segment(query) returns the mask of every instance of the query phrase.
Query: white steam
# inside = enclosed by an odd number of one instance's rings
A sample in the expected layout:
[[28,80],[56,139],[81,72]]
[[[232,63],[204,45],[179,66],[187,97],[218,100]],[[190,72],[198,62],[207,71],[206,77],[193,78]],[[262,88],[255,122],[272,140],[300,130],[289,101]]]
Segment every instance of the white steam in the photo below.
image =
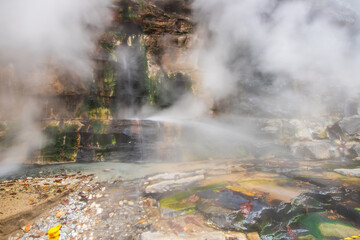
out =
[[18,164],[23,162],[40,146],[41,128],[36,124],[36,120],[41,119],[40,103],[33,97],[43,94],[47,86],[51,85],[56,77],[54,70],[75,72],[79,79],[88,79],[92,76],[91,55],[95,49],[95,41],[112,18],[108,8],[109,0],[13,0],[0,2],[0,27],[1,31],[0,44],[0,120],[5,121],[9,120],[9,125],[15,125],[16,131],[15,142],[9,147],[2,147],[0,158],[0,176]]
[[198,64],[203,74],[203,80],[202,87],[209,92],[217,102],[230,97],[241,99],[235,104],[240,112],[262,111],[274,114],[284,113],[289,115],[300,114],[321,114],[333,103],[339,104],[350,98],[358,97],[360,81],[357,79],[360,73],[360,57],[358,53],[360,49],[359,15],[360,11],[360,3],[355,0],[327,0],[322,1],[300,0],[229,0],[225,1],[213,0],[195,0],[193,4],[200,42],[194,53],[199,60]]
[[96,29],[102,29],[109,20],[110,15],[107,9],[108,1],[96,0],[35,0],[31,1],[21,0],[14,0],[10,1],[2,1],[0,5],[0,26],[2,34],[0,41],[0,49],[2,61],[11,62],[22,70],[28,68],[28,66],[33,67],[37,64],[43,64],[50,60],[60,61],[67,66],[73,66],[87,70],[86,68],[90,66],[89,55],[94,47],[94,38],[96,33]]

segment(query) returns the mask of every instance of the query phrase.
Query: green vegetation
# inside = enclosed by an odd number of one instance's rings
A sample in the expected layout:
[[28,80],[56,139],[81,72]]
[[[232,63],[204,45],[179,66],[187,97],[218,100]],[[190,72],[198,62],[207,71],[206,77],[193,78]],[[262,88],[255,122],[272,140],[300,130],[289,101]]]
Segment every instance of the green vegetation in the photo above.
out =
[[[191,86],[191,82],[190,78],[187,74],[178,73],[174,74],[166,75],[162,74],[158,74],[154,79],[146,78],[146,87],[148,99],[151,104],[152,105],[162,109],[169,107],[181,98],[182,95],[187,92],[190,92]],[[146,66],[147,68],[147,61]]]
[[104,41],[101,41],[100,43],[103,48],[110,52],[113,52],[114,48],[114,44]]
[[128,19],[132,18],[136,18],[139,17],[138,11],[140,10],[135,6],[133,7],[134,6],[130,6],[126,4],[125,5],[122,10],[122,18]]
[[106,134],[108,130],[108,125],[106,121],[100,120],[92,120],[90,124],[93,129],[95,135],[96,134]]
[[[94,120],[89,124],[92,126],[94,134],[94,140],[95,146],[96,146],[102,150],[107,150],[108,147],[112,145],[113,145],[115,137],[113,135],[107,134],[108,128],[109,127],[106,121],[100,120]],[[116,139],[115,142],[116,144]]]
[[219,183],[203,186],[192,188],[187,191],[181,192],[162,199],[159,202],[161,207],[166,208],[173,209],[173,210],[190,212],[194,211],[194,210],[196,203],[193,203],[189,201],[187,201],[187,198],[196,193],[208,190],[215,190],[222,187],[226,186],[226,183],[222,182],[219,182]]
[[113,68],[110,64],[111,63],[106,63],[104,69],[104,87],[103,92],[104,90],[104,96],[111,97],[114,95],[114,91],[116,84],[115,74],[115,70]]
[[79,143],[79,137],[77,131],[79,128],[79,126],[75,124],[65,124],[61,129],[58,124],[54,124],[46,127],[43,131],[45,137],[45,141],[41,150],[41,155],[44,161],[73,161],[75,158]]
[[76,115],[78,117],[82,116],[80,117],[91,119],[111,119],[112,117],[112,112],[109,106],[110,105],[109,103],[110,99],[106,97],[92,96],[94,97],[88,97],[88,98],[84,100],[83,104],[78,111]]

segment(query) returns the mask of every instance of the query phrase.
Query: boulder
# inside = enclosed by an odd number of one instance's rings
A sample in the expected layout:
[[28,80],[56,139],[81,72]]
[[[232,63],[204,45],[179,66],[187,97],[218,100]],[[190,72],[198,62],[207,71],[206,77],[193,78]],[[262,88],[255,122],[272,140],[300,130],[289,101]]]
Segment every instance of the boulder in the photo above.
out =
[[335,169],[334,171],[343,175],[355,177],[360,177],[360,169]]
[[239,211],[232,210],[219,206],[215,204],[210,201],[202,200],[201,200],[197,202],[197,208],[205,217],[209,219],[218,227],[222,229],[235,229],[234,224],[238,218],[243,216],[239,213]]
[[309,129],[304,122],[304,121],[299,120],[295,119],[291,120],[289,122],[294,130],[294,138],[300,140],[310,140],[312,139],[312,135]]
[[351,149],[353,150],[356,155],[356,157],[360,157],[360,144],[354,144]]
[[95,150],[93,148],[89,147],[81,147],[83,148],[79,148],[76,157],[76,162],[83,163],[94,162],[96,157]]
[[268,136],[273,138],[288,139],[304,140],[319,139],[325,139],[329,137],[326,131],[327,126],[331,125],[335,122],[331,119],[308,120],[296,119],[272,119],[270,120],[257,120],[258,124],[260,130]]
[[345,152],[344,152],[346,157],[356,160],[360,159],[360,144],[359,144],[356,142],[348,142],[344,144]]
[[353,116],[355,117],[350,117],[342,119],[339,123],[339,127],[341,128],[342,132],[347,134],[348,135],[352,136],[356,135],[360,135],[360,116]]
[[298,142],[292,145],[291,148],[293,155],[297,157],[304,157],[310,159],[322,160],[341,157],[340,156],[340,154],[336,146],[334,146],[331,142],[325,141],[310,141],[306,142]]
[[195,176],[178,179],[170,180],[163,181],[153,184],[150,185],[145,188],[145,192],[148,194],[159,194],[173,191],[180,190],[184,188],[192,185],[197,182],[204,180],[204,175],[199,175]]

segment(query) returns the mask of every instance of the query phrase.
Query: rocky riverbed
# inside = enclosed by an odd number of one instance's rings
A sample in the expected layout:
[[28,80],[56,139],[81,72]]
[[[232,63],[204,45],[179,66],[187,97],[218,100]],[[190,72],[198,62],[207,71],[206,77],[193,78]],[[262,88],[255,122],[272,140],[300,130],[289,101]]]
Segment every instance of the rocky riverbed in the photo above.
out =
[[[47,239],[47,230],[61,223],[60,235],[62,239],[222,239],[335,239],[360,234],[359,222],[360,218],[359,190],[360,180],[353,172],[358,170],[345,171],[346,163],[335,165],[331,161],[315,162],[303,161],[296,164],[280,159],[269,159],[261,161],[227,160],[181,164],[160,164],[149,171],[143,171],[141,176],[131,178],[125,174],[123,178],[115,166],[111,168],[107,165],[95,165],[92,175],[89,167],[85,172],[72,173],[68,172],[57,176],[37,177],[1,181],[1,199],[3,220],[13,218],[12,222],[2,220],[1,239]],[[132,171],[148,168],[134,163]],[[26,184],[39,190],[36,197],[33,190],[27,190]],[[4,223],[12,223],[13,228],[6,228]]]

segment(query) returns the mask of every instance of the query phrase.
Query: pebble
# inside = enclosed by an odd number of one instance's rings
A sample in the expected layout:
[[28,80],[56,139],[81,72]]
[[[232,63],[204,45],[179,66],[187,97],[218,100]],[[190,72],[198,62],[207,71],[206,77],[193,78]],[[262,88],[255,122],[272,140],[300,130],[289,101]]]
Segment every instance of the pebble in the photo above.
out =
[[[42,240],[47,240],[47,233],[50,228],[61,224],[60,235],[62,239],[111,239],[111,235],[114,235],[113,239],[133,239],[138,233],[138,229],[132,223],[138,221],[143,218],[143,213],[134,210],[134,206],[138,204],[141,206],[144,202],[139,199],[126,200],[122,199],[120,202],[112,202],[106,187],[95,188],[99,185],[91,185],[95,190],[87,189],[84,184],[82,189],[78,188],[67,196],[69,200],[67,205],[60,204],[47,213],[47,217],[43,217],[34,223],[35,228],[30,230],[29,234],[22,236],[19,235],[13,239],[29,240],[32,235],[36,236],[42,230],[45,234],[37,239]],[[88,195],[88,202],[78,201],[79,192]],[[57,211],[68,212],[57,218],[56,215]],[[96,199],[101,196],[103,197],[99,200]],[[109,198],[104,198],[105,195]]]
[[101,208],[97,208],[96,214],[98,215],[102,213],[103,211],[103,209]]

